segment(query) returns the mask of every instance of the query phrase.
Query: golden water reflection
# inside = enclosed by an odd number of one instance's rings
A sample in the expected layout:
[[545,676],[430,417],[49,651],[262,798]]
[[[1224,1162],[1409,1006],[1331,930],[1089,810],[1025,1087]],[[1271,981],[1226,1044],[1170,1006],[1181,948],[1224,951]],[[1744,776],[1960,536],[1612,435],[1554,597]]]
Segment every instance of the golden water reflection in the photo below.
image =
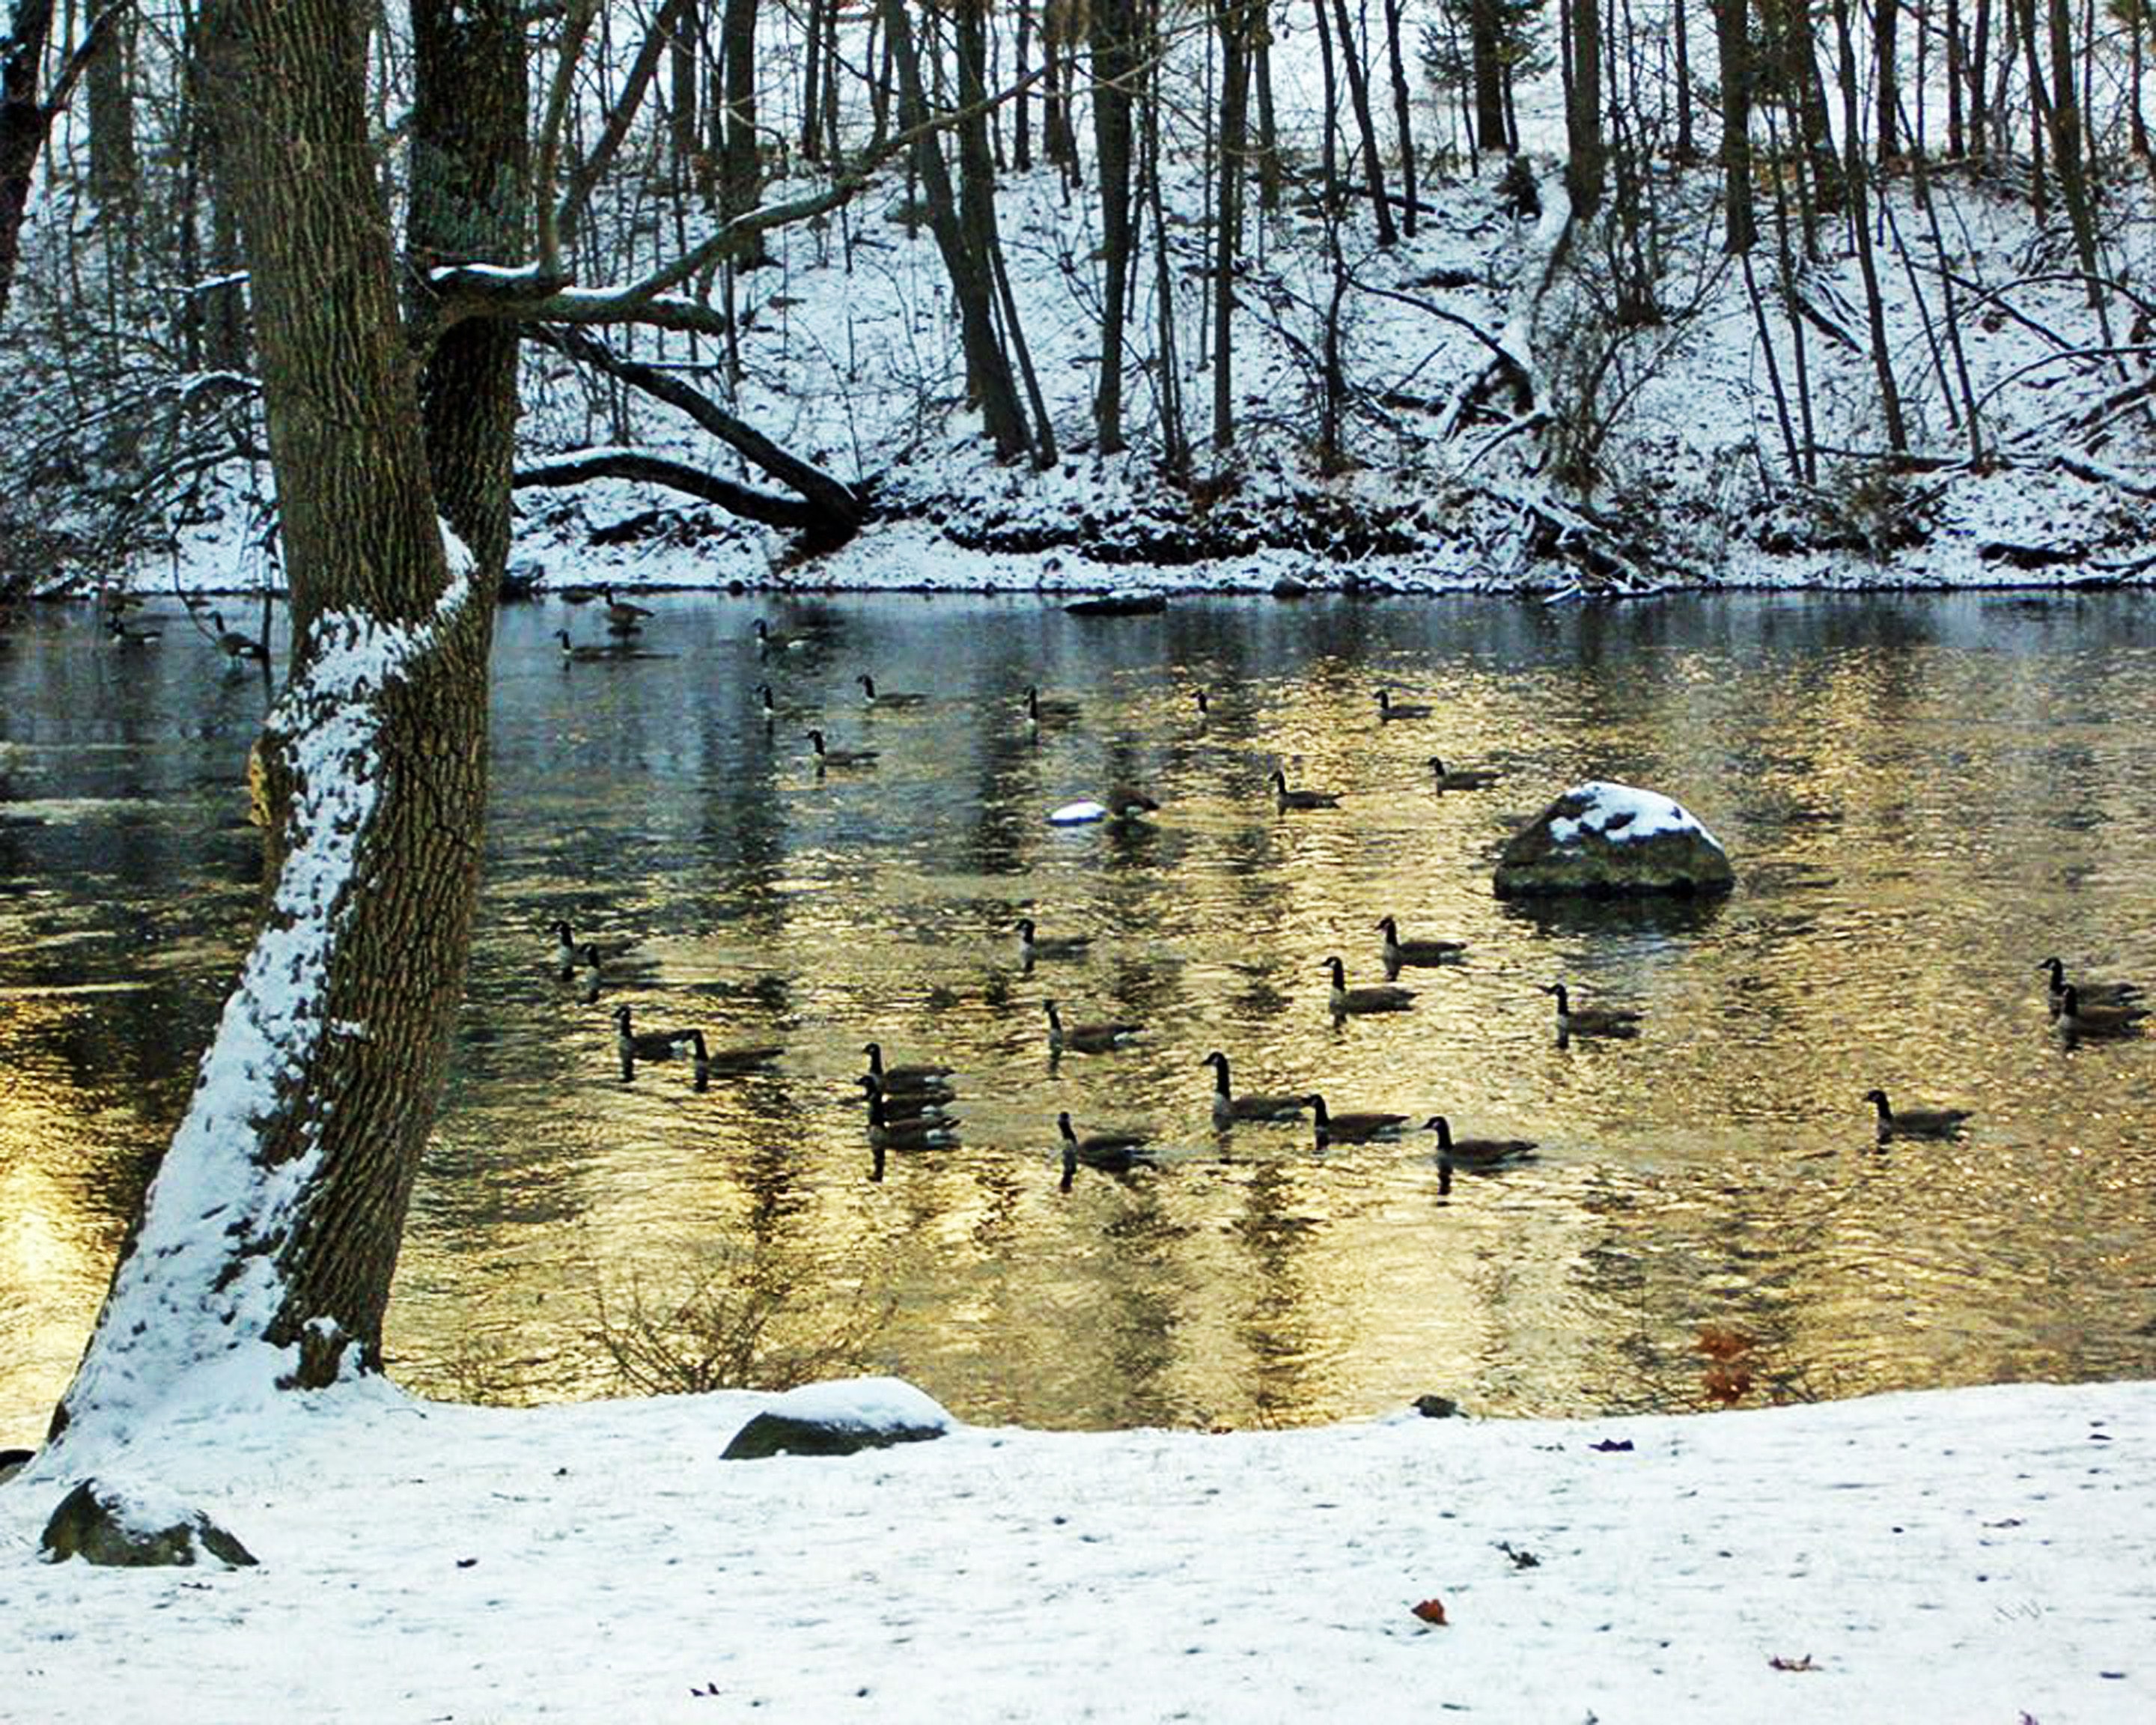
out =
[[[2006,1378],[2107,1377],[2156,1368],[2156,1066],[2149,1042],[2062,1050],[2044,1029],[2040,957],[2156,980],[2150,887],[2156,665],[2148,600],[2129,594],[2040,603],[1984,596],[1716,599],[1594,611],[1493,602],[1178,604],[1160,618],[1080,622],[1034,605],[966,599],[658,600],[647,660],[565,666],[551,646],[567,607],[506,613],[497,655],[495,793],[486,893],[457,1072],[409,1225],[389,1337],[403,1380],[432,1392],[545,1399],[619,1389],[597,1329],[599,1299],[685,1288],[723,1250],[793,1284],[779,1327],[812,1341],[870,1302],[893,1307],[859,1363],[908,1375],[965,1416],[1052,1425],[1304,1422],[1397,1407],[1427,1391],[1503,1413],[1702,1404],[1704,1329],[1744,1332],[1752,1399]],[[254,715],[182,638],[150,676],[116,686],[85,619],[11,646],[0,766],[0,1440],[33,1436],[88,1327],[131,1197],[175,1117],[252,901],[233,772]],[[1488,865],[1505,831],[1566,783],[1597,775],[1676,793],[1729,845],[1741,886],[1720,906],[1543,911],[1494,901]],[[1317,1151],[1291,1126],[1211,1130],[1202,1055],[1221,1047],[1244,1088],[1289,1088],[1543,1141],[1537,1162],[1439,1196],[1425,1139]],[[894,1157],[873,1183],[853,1079],[868,1039],[959,1068],[964,1147]],[[607,1007],[620,999],[648,1025],[697,1023],[714,1045],[780,1043],[772,1070],[696,1093],[678,1066],[615,1076]],[[1420,993],[1411,1013],[1331,1024],[1322,960],[1377,980],[1376,918],[1393,912],[1406,932],[1467,940],[1466,963],[1404,975]],[[1086,1130],[1130,1125],[1154,1135],[1156,1165],[1057,1190],[1054,1119],[1066,1106]],[[1874,1148],[1864,1090],[1975,1106],[1964,1142]],[[545,927],[559,916],[597,939],[634,941],[594,1006],[550,975]],[[1636,1043],[1555,1045],[1542,982],[1644,1011]],[[1041,1001],[1053,993],[1070,1017],[1138,1019],[1145,1035],[1116,1054],[1049,1060]],[[1048,809],[1128,784],[1164,805],[1142,826],[1051,829]],[[1093,937],[1088,957],[1024,970],[1010,921]],[[1277,815],[1265,786],[1276,762],[1294,783],[1341,792],[1338,809]],[[1502,770],[1492,791],[1434,795],[1429,754]],[[1029,683],[1081,706],[1076,722],[1032,733],[1015,698]],[[801,736],[880,753],[870,772],[816,774]],[[749,625],[765,611],[813,645],[760,664]],[[863,711],[855,676],[932,697],[920,710]],[[1430,721],[1380,724],[1379,685],[1437,703]]]

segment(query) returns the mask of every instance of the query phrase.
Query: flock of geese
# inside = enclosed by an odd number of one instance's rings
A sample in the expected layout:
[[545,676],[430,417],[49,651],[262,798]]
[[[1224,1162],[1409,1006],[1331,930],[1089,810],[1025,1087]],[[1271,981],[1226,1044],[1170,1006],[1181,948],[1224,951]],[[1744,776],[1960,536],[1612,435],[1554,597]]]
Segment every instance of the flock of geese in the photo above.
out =
[[[1200,1065],[1212,1072],[1211,1125],[1221,1132],[1244,1123],[1308,1122],[1316,1147],[1393,1139],[1418,1129],[1435,1134],[1440,1194],[1450,1193],[1455,1171],[1492,1172],[1532,1157],[1534,1139],[1455,1136],[1447,1117],[1334,1107],[1317,1089],[1239,1094],[1227,1053],[1214,1049]],[[884,1178],[887,1155],[960,1144],[956,1069],[941,1063],[887,1064],[879,1042],[865,1045],[865,1070],[853,1081],[861,1094],[874,1180]],[[1405,937],[1389,913],[1377,921],[1384,982],[1350,985],[1342,957],[1327,957],[1327,1007],[1336,1026],[1350,1018],[1409,1011],[1418,991],[1398,981],[1402,971],[1460,963],[1466,943],[1450,939]],[[640,1063],[685,1060],[696,1088],[769,1068],[783,1053],[775,1044],[712,1050],[701,1029],[639,1029],[628,1004],[612,1009],[620,1077],[629,1083]],[[2148,1014],[2138,983],[2068,978],[2062,959],[2044,959],[2053,1028],[2067,1041],[2140,1036]],[[1149,1136],[1129,1129],[1081,1132],[1068,1109],[1057,1114],[1064,1191],[1070,1189],[1081,1167],[1122,1173],[1149,1159]],[[1145,1027],[1133,1021],[1069,1019],[1053,996],[1042,1000],[1050,1058],[1106,1054],[1142,1036]],[[1643,1015],[1635,1010],[1577,1004],[1561,979],[1540,987],[1553,1000],[1558,1045],[1579,1037],[1624,1041],[1640,1035]],[[1965,1108],[1896,1108],[1881,1088],[1864,1095],[1876,1112],[1877,1141],[1954,1138],[1973,1117]],[[598,1000],[608,955],[560,921],[553,925],[557,973]],[[1029,914],[1011,925],[1023,968],[1089,957],[1091,936],[1045,933]],[[1055,810],[1051,822],[1140,819],[1159,805],[1128,791]],[[1275,811],[1283,817],[1337,808],[1338,793],[1291,784],[1278,766],[1267,780]],[[836,747],[821,727],[803,732],[818,773],[874,768],[879,750]],[[1019,702],[1033,738],[1077,721],[1077,706],[1027,687]],[[1496,781],[1496,773],[1428,757],[1433,788],[1439,793],[1484,789]],[[616,642],[634,639],[648,613],[597,588]],[[884,690],[865,672],[854,678],[869,709],[912,709],[926,704],[925,695]],[[756,654],[766,664],[809,644],[809,637],[781,634],[760,619],[753,625]],[[1374,695],[1381,725],[1430,718],[1433,708],[1378,689]],[[758,686],[762,724],[770,735],[778,713],[767,682]],[[566,655],[605,655],[613,649],[583,647],[558,630]],[[1194,696],[1201,724],[1210,711],[1209,694],[1201,688]]]

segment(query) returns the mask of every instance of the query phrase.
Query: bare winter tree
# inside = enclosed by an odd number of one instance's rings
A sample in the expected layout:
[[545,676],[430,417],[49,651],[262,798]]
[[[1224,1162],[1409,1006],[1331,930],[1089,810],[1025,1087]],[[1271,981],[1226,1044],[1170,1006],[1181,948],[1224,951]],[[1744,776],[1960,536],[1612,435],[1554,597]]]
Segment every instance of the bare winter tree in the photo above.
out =
[[484,795],[488,594],[439,522],[365,103],[363,46],[372,13],[359,0],[227,0],[208,61],[231,148],[248,254],[295,626],[290,681],[264,734],[276,814],[269,905],[180,1127],[143,1202],[84,1359],[53,1420],[58,1442],[121,1432],[203,1373],[232,1369],[259,1384],[319,1386],[380,1363],[382,1320],[418,1161],[434,1117],[470,937]]

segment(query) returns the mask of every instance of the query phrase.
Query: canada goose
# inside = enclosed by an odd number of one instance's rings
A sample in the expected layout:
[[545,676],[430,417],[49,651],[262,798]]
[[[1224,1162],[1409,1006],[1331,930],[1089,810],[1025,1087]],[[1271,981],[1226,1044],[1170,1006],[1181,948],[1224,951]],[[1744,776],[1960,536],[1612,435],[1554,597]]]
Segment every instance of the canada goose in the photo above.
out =
[[711,1052],[708,1048],[701,1029],[688,1032],[692,1049],[692,1070],[694,1088],[705,1091],[712,1077],[725,1078],[740,1076],[769,1065],[784,1051],[779,1045],[744,1045]]
[[824,734],[819,728],[811,728],[805,734],[814,750],[818,768],[849,769],[871,767],[879,757],[879,751],[872,749],[833,749],[827,747]]
[[1021,958],[1028,967],[1038,961],[1086,957],[1091,944],[1091,937],[1084,936],[1043,937],[1038,933],[1035,921],[1031,916],[1016,918],[1014,927],[1019,937]]
[[1081,1136],[1076,1133],[1068,1110],[1059,1112],[1058,1127],[1067,1156],[1073,1155],[1081,1163],[1096,1167],[1127,1163],[1132,1156],[1142,1150],[1147,1141],[1144,1134],[1131,1132],[1105,1132]]
[[1537,1147],[1537,1140],[1467,1138],[1454,1140],[1446,1116],[1432,1115],[1424,1122],[1423,1128],[1437,1133],[1440,1158],[1461,1168],[1491,1168],[1529,1157]]
[[1305,811],[1338,806],[1338,794],[1309,789],[1289,789],[1282,770],[1276,768],[1270,776],[1277,812]]
[[1432,967],[1456,962],[1466,951],[1466,942],[1431,938],[1402,941],[1399,937],[1395,916],[1388,914],[1376,925],[1384,937],[1381,956],[1389,977],[1405,967]]
[[634,1079],[635,1063],[639,1060],[662,1061],[674,1059],[684,1045],[690,1043],[697,1033],[685,1029],[662,1032],[636,1032],[633,1028],[631,1007],[626,1002],[617,1006],[611,1015],[616,1026],[616,1045],[624,1083]]
[[2146,1009],[2129,1004],[2090,1004],[2083,1001],[2077,986],[2066,983],[2061,991],[2052,1024],[2055,1030],[2066,1040],[2120,1040],[2143,1035],[2142,1023],[2148,1015]]
[[1080,1137],[1075,1132],[1067,1111],[1059,1113],[1059,1131],[1063,1141],[1060,1189],[1067,1193],[1073,1188],[1078,1167],[1081,1164],[1107,1173],[1123,1173],[1147,1159],[1146,1139],[1139,1133],[1102,1132]]
[[954,1075],[954,1069],[947,1065],[927,1063],[886,1065],[880,1042],[871,1041],[862,1049],[868,1060],[870,1074],[876,1079],[884,1094],[894,1096],[904,1092],[948,1086],[948,1081]]
[[598,971],[608,958],[619,953],[619,947],[605,947],[597,944],[576,941],[572,927],[567,921],[557,919],[551,924],[550,931],[555,938],[554,961],[557,978],[567,982],[580,971]]
[[605,601],[605,612],[609,625],[620,627],[632,632],[639,628],[643,620],[653,614],[649,608],[631,602],[617,599],[610,585],[598,588],[598,596]]
[[1429,704],[1394,701],[1388,689],[1381,687],[1377,692],[1376,698],[1381,721],[1424,719],[1432,716],[1433,709]]
[[266,664],[268,656],[265,645],[261,640],[227,627],[219,611],[213,610],[209,614],[213,638],[218,648],[234,661],[247,660]]
[[805,637],[788,635],[773,631],[764,619],[759,618],[754,621],[753,631],[759,658],[765,658],[774,653],[798,651],[808,645]]
[[886,1111],[881,1092],[870,1087],[867,1096],[869,1141],[873,1149],[919,1149],[955,1146],[960,1142],[957,1120],[918,1117],[905,1119],[893,1118]]
[[568,661],[580,663],[598,661],[614,656],[614,649],[605,645],[576,644],[567,629],[558,629],[553,632],[556,639],[560,642],[564,658]]
[[1431,756],[1426,763],[1431,768],[1435,790],[1440,792],[1485,788],[1496,782],[1497,774],[1492,770],[1480,768],[1449,768],[1441,757]]
[[867,1095],[880,1100],[886,1122],[896,1126],[907,1121],[954,1122],[957,1117],[945,1105],[954,1100],[954,1092],[946,1085],[896,1093],[886,1091],[872,1073],[859,1076],[854,1082]]
[[[2143,991],[2139,984],[2124,981],[2097,981],[2083,979],[2073,984],[2082,1007],[2098,1005],[2125,1005],[2141,999]],[[2062,961],[2056,956],[2041,961],[2039,968],[2048,971],[2050,1009],[2055,1017],[2060,1012],[2067,985]]]
[[1056,1001],[1049,999],[1043,1002],[1049,1024],[1049,1040],[1051,1052],[1096,1053],[1108,1051],[1138,1034],[1142,1027],[1135,1024],[1113,1021],[1087,1022],[1065,1026],[1061,1020]]
[[916,708],[925,704],[927,696],[919,692],[879,692],[872,677],[863,673],[855,680],[863,691],[865,704],[873,708],[894,710]]
[[599,597],[601,590],[595,587],[582,583],[573,583],[560,588],[557,594],[562,603],[572,606],[583,605]]
[[162,633],[160,629],[131,624],[122,611],[116,609],[109,613],[105,620],[106,637],[116,645],[124,647],[146,645],[160,639]]
[[1204,723],[1209,716],[1209,692],[1204,686],[1199,686],[1194,691],[1194,703],[1199,722]]
[[604,626],[608,634],[618,645],[627,645],[641,633],[641,624],[632,619],[625,619],[609,615],[607,619]]
[[1416,991],[1392,984],[1363,986],[1352,988],[1346,986],[1343,962],[1336,955],[1323,961],[1332,979],[1328,999],[1330,1011],[1336,1019],[1349,1015],[1394,1012],[1409,1009]]
[[560,981],[576,983],[581,999],[587,1004],[597,1003],[603,986],[604,979],[600,952],[596,947],[574,942],[568,936],[568,924],[558,922],[555,926],[557,934],[555,962],[556,975]]
[[1894,1111],[1882,1089],[1868,1090],[1863,1099],[1875,1105],[1877,1118],[1877,1137],[1881,1142],[1896,1137],[1940,1139],[1958,1137],[1971,1111],[1957,1109]]
[[1407,1115],[1372,1111],[1330,1112],[1322,1094],[1312,1093],[1305,1099],[1312,1114],[1317,1146],[1322,1148],[1332,1142],[1361,1143],[1376,1139],[1397,1137],[1408,1121]]
[[1229,1063],[1225,1055],[1217,1050],[1209,1053],[1201,1064],[1213,1067],[1215,1076],[1211,1108],[1215,1126],[1226,1127],[1239,1122],[1286,1120],[1299,1117],[1307,1106],[1308,1097],[1300,1095],[1275,1094],[1250,1094],[1237,1097],[1231,1091]]
[[1070,724],[1077,719],[1080,711],[1075,702],[1065,699],[1042,696],[1036,686],[1029,685],[1024,691],[1023,700],[1029,723],[1035,728],[1052,727]]
[[1570,1006],[1567,985],[1561,982],[1543,986],[1540,992],[1555,996],[1557,1030],[1561,1041],[1573,1035],[1628,1039],[1638,1035],[1641,1014],[1635,1010],[1614,1009],[1574,1009]]

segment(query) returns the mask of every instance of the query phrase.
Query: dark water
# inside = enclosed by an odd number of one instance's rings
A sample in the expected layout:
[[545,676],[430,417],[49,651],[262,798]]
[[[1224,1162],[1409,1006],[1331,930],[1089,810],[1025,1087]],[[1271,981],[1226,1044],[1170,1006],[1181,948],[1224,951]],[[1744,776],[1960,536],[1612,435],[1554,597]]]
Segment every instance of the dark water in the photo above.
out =
[[[497,651],[495,789],[485,897],[456,1076],[408,1229],[389,1338],[402,1378],[433,1393],[552,1399],[620,1388],[599,1332],[710,1289],[784,1291],[777,1345],[864,1336],[855,1362],[909,1376],[965,1416],[1047,1425],[1306,1422],[1392,1407],[1431,1390],[1500,1413],[1695,1406],[1712,1398],[1702,1330],[1739,1329],[1753,1344],[1720,1385],[1744,1398],[2156,1372],[2156,1041],[2064,1049],[2046,1030],[2039,958],[2156,983],[2156,609],[2136,596],[1730,598],[1593,610],[1488,603],[1181,603],[1158,618],[1079,620],[1029,603],[901,598],[781,604],[691,596],[653,599],[645,659],[565,665],[550,631],[596,623],[560,605],[506,613]],[[244,937],[257,866],[239,778],[264,693],[174,616],[157,646],[116,652],[80,614],[38,613],[0,650],[0,1442],[33,1440],[82,1343],[131,1202],[175,1122]],[[1508,825],[1588,776],[1653,785],[1681,798],[1730,848],[1741,885],[1719,907],[1547,916],[1493,901],[1489,865]],[[1426,1137],[1318,1153],[1293,1126],[1211,1130],[1202,1056],[1219,1047],[1249,1088],[1322,1088],[1336,1106],[1449,1113],[1460,1130],[1537,1137],[1538,1160],[1440,1195]],[[964,1147],[897,1156],[874,1184],[853,1076],[868,1038],[958,1067]],[[696,1094],[677,1065],[618,1080],[607,1009],[622,999],[644,1025],[701,1024],[714,1045],[781,1044],[772,1070]],[[1412,973],[1414,1010],[1332,1026],[1320,961],[1378,980],[1377,918],[1389,911],[1407,932],[1468,941],[1464,964]],[[1055,1117],[1151,1132],[1158,1164],[1057,1190]],[[1876,1149],[1865,1090],[1976,1109],[1961,1142]],[[1638,1041],[1558,1046],[1540,984],[1563,977],[1584,997],[1645,1012]],[[547,923],[634,944],[591,1005],[551,974]],[[1048,1059],[1041,1000],[1053,992],[1072,1018],[1139,1020],[1146,1034],[1118,1053]],[[1146,826],[1051,829],[1050,808],[1127,783],[1164,805]],[[1009,925],[1027,912],[1091,952],[1025,973]],[[1502,769],[1495,789],[1435,796],[1423,764],[1431,753]],[[1276,815],[1264,781],[1276,761],[1293,782],[1341,792],[1337,810]],[[1032,735],[1017,700],[1028,683],[1081,705],[1075,722]],[[877,763],[819,778],[801,733],[813,723]],[[1430,721],[1380,725],[1378,685],[1436,703]],[[810,644],[760,664],[749,637],[759,614]],[[855,676],[928,702],[865,713]]]

